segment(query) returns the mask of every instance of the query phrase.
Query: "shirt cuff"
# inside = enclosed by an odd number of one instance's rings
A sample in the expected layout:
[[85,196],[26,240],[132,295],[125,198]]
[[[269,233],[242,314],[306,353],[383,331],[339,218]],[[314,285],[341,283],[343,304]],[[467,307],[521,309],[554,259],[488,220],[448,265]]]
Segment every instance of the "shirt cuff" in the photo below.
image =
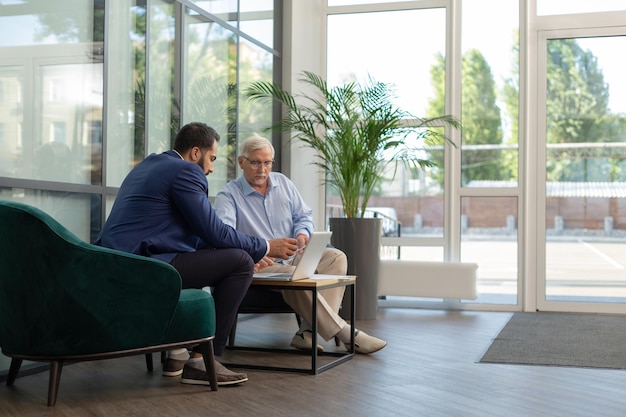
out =
[[267,239],[266,242],[266,249],[267,247],[266,251],[265,256],[268,256],[270,249],[270,243]]

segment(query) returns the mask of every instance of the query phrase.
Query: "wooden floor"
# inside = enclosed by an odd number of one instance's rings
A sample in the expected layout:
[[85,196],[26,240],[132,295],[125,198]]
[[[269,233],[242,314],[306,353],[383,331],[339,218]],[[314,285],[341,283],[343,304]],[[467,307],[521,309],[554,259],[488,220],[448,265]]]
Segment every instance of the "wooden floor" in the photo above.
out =
[[[249,382],[237,387],[223,387],[212,393],[208,388],[181,384],[177,378],[162,378],[159,364],[153,373],[147,373],[143,356],[69,365],[63,371],[57,405],[51,409],[46,406],[47,372],[18,378],[14,387],[0,386],[0,415],[5,416],[251,416],[368,416],[408,416],[451,417],[522,416],[605,417],[626,415],[626,371],[575,368],[478,364],[480,357],[512,313],[492,312],[453,312],[406,309],[380,309],[377,320],[357,322],[359,328],[389,341],[388,348],[369,356],[357,356],[351,360],[316,376],[310,375],[249,370]],[[239,324],[238,343],[246,344],[260,340],[266,345],[288,345],[296,328],[294,316],[278,315],[244,316]],[[286,364],[299,359],[299,355],[282,355],[280,359]],[[333,343],[326,343],[324,348],[333,349]]]

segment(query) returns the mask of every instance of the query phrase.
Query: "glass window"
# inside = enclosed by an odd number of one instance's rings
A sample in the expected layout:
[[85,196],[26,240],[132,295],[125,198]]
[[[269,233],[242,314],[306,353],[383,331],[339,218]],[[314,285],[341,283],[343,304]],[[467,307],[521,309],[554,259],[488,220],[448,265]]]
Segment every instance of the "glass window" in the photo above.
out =
[[349,5],[370,4],[389,3],[393,2],[393,3],[405,1],[412,1],[410,0],[328,0],[328,6],[338,6]]
[[[425,117],[429,102],[435,94],[430,74],[445,50],[445,8],[332,15],[328,16],[328,81],[331,86],[355,80],[366,81],[369,76],[378,81],[390,84],[394,87],[396,95],[395,104],[405,110],[418,117]],[[441,236],[443,232],[444,206],[443,199],[443,146],[437,147],[424,147],[423,156],[438,163],[437,167],[426,170],[411,169],[400,167],[387,173],[388,180],[372,195],[366,216],[375,216],[384,218],[385,236],[397,236],[398,231],[404,236]],[[331,190],[327,186],[327,215],[331,217],[340,215],[341,204],[337,195],[330,194]]]
[[21,128],[24,118],[24,112],[19,99],[21,86],[24,70],[24,66],[10,65],[0,66],[0,80],[2,80],[4,95],[4,99],[0,106],[0,122],[2,125],[2,139],[0,142],[0,176],[15,178],[19,176],[22,149],[21,132]]
[[[518,125],[519,81],[519,30],[518,1],[484,0],[464,0],[462,20],[462,130],[461,163],[462,175],[461,182],[463,186],[474,187],[516,187],[518,175]],[[484,10],[488,10],[499,18],[492,20],[489,25],[484,25]]]
[[107,105],[108,109],[106,124],[107,138],[106,171],[106,185],[110,187],[119,187],[129,171],[144,158],[145,112],[145,101],[146,11],[145,7],[137,7],[118,2],[110,5],[108,18],[108,44],[115,46],[107,49],[107,71],[109,75],[107,82]]
[[20,46],[16,48],[3,48],[3,63],[0,69],[0,77],[3,83],[5,99],[0,107],[0,121],[6,125],[6,139],[3,144],[3,169],[4,175],[13,178],[56,181],[78,184],[91,184],[94,176],[92,160],[95,145],[89,142],[89,127],[92,120],[101,120],[103,101],[103,69],[101,57],[98,53],[103,36],[103,18],[102,9],[89,2],[78,4],[60,5],[40,13],[34,8],[20,8],[16,5],[5,5],[0,10],[0,14],[8,13],[0,18],[0,37],[3,46]]
[[[274,0],[236,0],[196,1],[193,11],[183,5],[183,21],[176,23],[175,0],[155,0],[148,2],[107,2],[105,46],[105,1],[60,2],[51,8],[37,2],[4,1],[0,11],[0,182],[6,195],[56,213],[87,241],[99,230],[101,213],[109,211],[115,192],[130,170],[148,154],[169,149],[182,122],[203,121],[216,128],[222,137],[216,174],[209,177],[211,192],[216,193],[226,181],[236,175],[233,160],[239,131],[246,135],[257,130],[257,114],[269,122],[271,114],[264,109],[239,108],[239,82],[273,79],[274,51]],[[74,202],[87,195],[58,191],[70,189],[94,193],[85,206]],[[177,23],[182,23],[186,44],[182,45],[176,35]],[[241,42],[236,30],[240,19],[245,21],[240,27],[246,39]],[[14,188],[14,182],[25,181],[27,188]],[[178,53],[182,56],[182,68],[176,68]],[[68,216],[61,216],[60,208],[69,207]],[[107,200],[106,209],[92,201]],[[84,215],[73,213],[83,207]],[[219,166],[229,163],[229,171]],[[107,112],[102,110],[106,98]]]
[[[93,133],[93,121],[101,121],[103,100],[102,89],[103,76],[101,63],[78,63],[59,65],[47,65],[40,67],[41,93],[43,97],[49,97],[49,100],[41,100],[41,111],[35,123],[35,131],[39,139],[32,140],[33,152],[25,148],[23,154],[24,173],[32,165],[31,178],[36,179],[60,181],[72,183],[90,184],[92,180],[92,157],[100,151],[100,143],[92,143]],[[95,173],[97,178],[100,173]]]
[[240,1],[240,11],[239,28],[242,32],[269,47],[274,48],[274,0],[248,0],[246,1]]
[[612,11],[625,10],[626,6],[623,0],[546,0],[537,0],[537,15],[555,15],[564,14],[587,13]]
[[626,229],[626,101],[622,93],[626,88],[624,77],[626,66],[617,51],[626,49],[626,36],[551,39],[547,41],[546,142],[546,266],[545,296],[547,301],[583,301],[623,303],[626,298],[623,255]]
[[445,9],[411,10],[333,15],[328,16],[327,79],[331,86],[354,80],[365,81],[370,74],[375,80],[395,85],[397,95],[397,105],[416,116],[424,116],[430,99],[434,96],[434,87],[431,83],[430,76],[431,69],[437,62],[437,56],[443,56],[445,52]]
[[[239,83],[241,92],[249,83],[260,81],[271,82],[273,79],[273,55],[267,51],[250,42],[242,38],[240,45]],[[238,137],[241,142],[254,133],[260,134],[272,140],[263,129],[272,126],[272,106],[268,106],[257,102],[251,102],[244,97],[240,95],[238,109],[237,113],[238,117]],[[238,168],[236,161],[237,144],[233,141],[231,145],[232,151],[228,154],[229,178],[232,179],[236,177]],[[280,168],[280,164],[275,164],[273,169],[276,170]],[[279,152],[281,148],[277,147],[278,151]]]
[[[203,10],[213,15],[222,20],[227,22],[232,21],[236,26],[238,7],[238,0],[192,0],[192,2]],[[189,11],[190,14],[196,14],[192,11]],[[255,0],[247,0],[248,3]],[[261,0],[266,1],[268,0]]]
[[478,299],[471,301],[486,304],[517,304],[517,255],[518,249],[517,238],[518,202],[516,197],[462,197],[461,202],[461,261],[474,263],[478,264],[477,275],[477,287]]
[[228,180],[229,138],[235,134],[236,96],[236,64],[238,59],[236,45],[239,39],[233,32],[203,16],[187,14],[184,21],[185,35],[183,74],[183,101],[182,105],[183,125],[193,121],[202,121],[214,128],[221,137],[213,174],[208,177],[210,194],[215,195]]
[[95,240],[101,228],[100,219],[100,211],[101,201],[99,196],[77,193],[39,190],[32,190],[17,188],[0,187],[0,200],[14,201],[38,207],[51,216],[84,241],[91,242]]
[[147,53],[147,69],[149,76],[139,82],[145,83],[145,89],[148,93],[146,97],[140,98],[149,100],[146,110],[146,118],[148,123],[145,137],[148,149],[147,154],[163,152],[172,148],[172,141],[180,127],[179,114],[180,104],[174,95],[175,85],[174,69],[175,43],[175,30],[174,9],[172,1],[150,1],[148,20],[150,38]]
[[0,46],[23,46],[73,44],[89,43],[94,41],[94,34],[98,32],[99,41],[103,32],[103,18],[104,3],[97,1],[86,1],[58,2],[52,7],[46,7],[37,3],[18,1],[3,2],[0,11]]
[[247,35],[248,35],[272,49],[274,45],[273,28],[274,23],[272,14],[265,13],[263,14],[247,14],[242,16],[247,18],[258,17],[253,20],[244,20],[240,21],[240,29]]

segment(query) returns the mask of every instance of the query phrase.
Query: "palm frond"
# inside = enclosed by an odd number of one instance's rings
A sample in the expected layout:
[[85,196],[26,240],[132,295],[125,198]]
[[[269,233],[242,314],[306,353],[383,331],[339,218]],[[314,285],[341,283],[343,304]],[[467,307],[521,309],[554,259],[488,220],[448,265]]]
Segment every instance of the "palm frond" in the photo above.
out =
[[[386,169],[391,166],[395,170],[400,163],[413,166],[426,167],[434,166],[434,162],[420,158],[420,150],[409,144],[407,139],[411,134],[426,145],[450,142],[440,130],[441,127],[460,128],[459,122],[452,116],[443,116],[425,119],[416,117],[394,105],[393,88],[388,84],[377,81],[370,77],[362,84],[351,82],[330,88],[323,78],[311,72],[304,71],[298,80],[314,88],[314,93],[307,95],[294,95],[273,82],[254,82],[243,90],[249,100],[271,103],[275,100],[282,104],[285,115],[274,128],[291,133],[293,138],[316,151],[316,158],[313,163],[326,173],[325,183],[338,191],[347,217],[363,216],[369,199],[376,188],[385,178]],[[404,125],[406,120],[412,120],[411,126]]]

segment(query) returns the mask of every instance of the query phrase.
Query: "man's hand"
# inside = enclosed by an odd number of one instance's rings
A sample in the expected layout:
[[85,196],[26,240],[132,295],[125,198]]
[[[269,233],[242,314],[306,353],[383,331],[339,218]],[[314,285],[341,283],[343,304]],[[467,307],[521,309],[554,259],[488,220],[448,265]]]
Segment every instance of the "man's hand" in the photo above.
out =
[[260,271],[261,270],[274,264],[274,262],[272,258],[266,256],[256,263],[254,267],[254,271],[255,273]]
[[281,238],[277,239],[269,240],[270,246],[269,253],[266,255],[274,258],[287,259],[293,255],[298,249],[298,241],[294,238]]
[[309,240],[309,236],[301,233],[296,236],[296,238],[298,242],[298,247],[301,249],[305,247],[308,243]]

